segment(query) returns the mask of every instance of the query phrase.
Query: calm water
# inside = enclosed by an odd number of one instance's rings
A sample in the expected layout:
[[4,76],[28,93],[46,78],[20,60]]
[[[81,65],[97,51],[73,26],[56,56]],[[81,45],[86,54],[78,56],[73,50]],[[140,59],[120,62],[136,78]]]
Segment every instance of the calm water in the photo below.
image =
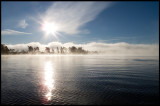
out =
[[13,55],[7,56],[3,55],[1,58],[1,104],[57,104],[61,105],[68,104],[89,105],[118,104],[159,104],[159,62],[158,57],[129,57],[117,56],[113,57],[105,56],[49,56],[37,56]]

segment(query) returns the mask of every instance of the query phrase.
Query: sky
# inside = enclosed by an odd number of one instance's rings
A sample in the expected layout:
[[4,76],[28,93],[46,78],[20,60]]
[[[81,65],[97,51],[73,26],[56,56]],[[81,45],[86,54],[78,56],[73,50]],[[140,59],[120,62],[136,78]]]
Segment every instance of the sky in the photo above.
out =
[[[2,22],[1,25],[2,43],[9,44],[14,44],[34,42],[38,42],[46,44],[50,42],[58,41],[64,43],[71,42],[78,43],[99,42],[114,43],[121,42],[125,42],[135,44],[155,44],[159,43],[159,1],[151,2],[152,1],[144,2],[84,2],[14,2],[2,1],[1,4],[1,18]],[[46,33],[42,28],[42,27],[46,20],[49,23],[54,23],[53,27],[58,27],[56,34],[51,34],[46,35]]]
[[25,49],[28,44],[33,45],[49,46],[62,45],[79,45],[85,48],[90,49],[103,47],[105,51],[105,49],[109,47],[115,50],[123,50],[124,47],[125,50],[136,51],[139,47],[145,54],[146,50],[151,51],[149,54],[153,54],[156,50],[157,55],[159,48],[159,1],[140,1],[142,2],[137,1],[125,2],[126,1],[106,2],[108,1],[100,2],[38,2],[26,2],[20,2],[2,1],[1,4],[1,42],[7,45],[11,48],[16,47]]

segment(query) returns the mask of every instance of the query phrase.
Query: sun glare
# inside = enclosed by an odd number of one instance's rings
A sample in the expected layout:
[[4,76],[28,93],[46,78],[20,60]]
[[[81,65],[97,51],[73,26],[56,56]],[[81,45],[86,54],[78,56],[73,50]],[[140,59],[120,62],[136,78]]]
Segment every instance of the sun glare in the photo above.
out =
[[45,65],[45,81],[44,85],[46,86],[48,90],[46,91],[48,91],[45,96],[47,96],[45,97],[49,100],[51,100],[52,94],[52,90],[55,89],[54,82],[54,75],[53,77],[54,73],[54,68],[53,70],[51,62],[47,62]]
[[57,32],[57,28],[53,23],[45,22],[44,23],[42,26],[42,30],[46,33],[47,37],[48,35],[52,35],[56,37]]

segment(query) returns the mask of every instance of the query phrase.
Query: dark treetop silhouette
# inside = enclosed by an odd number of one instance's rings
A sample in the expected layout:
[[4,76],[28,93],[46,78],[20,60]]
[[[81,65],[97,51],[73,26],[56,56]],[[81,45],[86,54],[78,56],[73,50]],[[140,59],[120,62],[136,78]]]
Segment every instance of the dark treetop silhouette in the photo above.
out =
[[77,47],[73,46],[68,48],[64,47],[60,47],[54,48],[47,47],[45,48],[45,52],[41,52],[39,49],[39,47],[36,47],[28,46],[28,50],[24,51],[26,50],[22,50],[8,49],[8,48],[5,44],[1,44],[1,54],[85,54],[92,53],[96,54],[99,52],[95,51],[87,51],[85,50],[81,47]]

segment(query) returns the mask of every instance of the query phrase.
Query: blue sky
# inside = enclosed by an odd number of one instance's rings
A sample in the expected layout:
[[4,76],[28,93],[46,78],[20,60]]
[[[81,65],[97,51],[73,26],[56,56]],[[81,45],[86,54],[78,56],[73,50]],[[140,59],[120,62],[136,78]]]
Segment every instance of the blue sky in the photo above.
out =
[[[149,1],[147,2],[1,2],[1,21],[2,19],[1,28],[1,33],[2,43],[7,44],[18,44],[34,42],[39,42],[45,44],[52,42],[58,41],[63,43],[72,42],[77,43],[100,42],[113,43],[124,42],[134,44],[159,44],[159,2],[153,2]],[[49,27],[47,26],[48,29],[43,29],[45,25],[50,25]],[[52,32],[49,30],[51,26]],[[48,23],[50,24],[45,24],[45,22]]]

